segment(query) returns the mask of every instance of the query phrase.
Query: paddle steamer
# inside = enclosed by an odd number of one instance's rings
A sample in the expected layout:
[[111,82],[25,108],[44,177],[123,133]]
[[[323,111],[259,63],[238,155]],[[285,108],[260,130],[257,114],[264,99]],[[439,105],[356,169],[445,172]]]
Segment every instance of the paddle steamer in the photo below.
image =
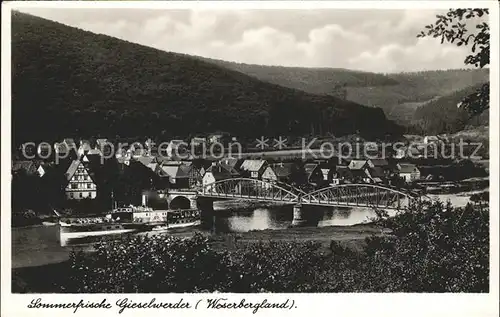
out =
[[103,217],[69,218],[59,220],[61,241],[65,241],[68,239],[81,238],[95,236],[102,236],[136,232],[168,230],[175,228],[195,226],[200,225],[200,214],[198,210],[191,209],[183,210],[154,210],[148,207],[140,207],[131,206],[127,207],[113,209],[110,213]]

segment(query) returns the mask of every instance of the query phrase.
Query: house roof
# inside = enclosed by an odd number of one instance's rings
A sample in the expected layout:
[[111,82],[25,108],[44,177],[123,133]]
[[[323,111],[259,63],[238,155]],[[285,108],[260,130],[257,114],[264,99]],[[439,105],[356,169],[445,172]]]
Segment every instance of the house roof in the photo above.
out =
[[349,164],[349,168],[352,170],[358,170],[363,168],[367,163],[367,161],[365,160],[352,160]]
[[215,179],[216,180],[220,180],[230,178],[236,175],[237,175],[237,171],[235,169],[224,164],[218,164],[210,166],[207,170],[205,174],[210,173],[212,174]]
[[266,164],[266,161],[264,160],[246,160],[241,164],[240,169],[246,171],[255,172],[260,171],[262,167]]
[[[65,173],[67,181],[70,181],[80,164],[82,164],[84,163],[80,160],[73,160]],[[89,174],[91,174],[88,170],[86,166],[84,164],[85,169],[87,169],[89,176],[93,177]]]
[[219,164],[228,171],[232,177],[235,177],[240,175],[238,171],[234,167],[229,165],[222,162],[222,163]]
[[346,178],[349,179],[353,177],[351,170],[346,166],[340,166],[340,165],[336,167],[336,171],[338,175],[338,177],[342,178]]
[[398,164],[399,173],[410,173],[419,171],[416,165],[407,163],[402,163]]
[[436,141],[440,139],[436,136],[430,135],[432,136],[428,136],[424,137],[428,139],[426,140],[435,140]]
[[388,164],[387,160],[385,159],[370,159],[370,160],[373,164],[376,167],[380,167],[387,166]]
[[136,160],[146,166],[147,166],[155,161],[155,157],[151,156],[139,156],[141,157],[137,157]]
[[240,159],[232,157],[222,158],[221,162],[227,165],[235,168],[239,168],[244,161],[243,159]]
[[152,162],[148,164],[147,163],[147,167],[151,169],[154,173],[155,172],[158,166],[158,163]]
[[354,170],[350,170],[350,172],[353,178],[354,177],[359,177],[364,178],[368,177],[367,172],[366,174],[365,170],[360,169],[356,169]]
[[12,171],[15,172],[22,170],[26,171],[27,174],[33,174],[37,172],[38,164],[37,164],[33,161],[14,161],[12,165]]
[[385,176],[384,171],[381,167],[377,166],[370,168],[369,172],[372,177],[377,178],[383,178]]
[[318,165],[319,164],[313,163],[308,163],[304,165],[305,172],[309,174],[313,172],[314,170]]
[[276,175],[276,176],[281,177],[286,177],[290,176],[293,170],[294,163],[280,163],[278,164],[274,164],[270,166]]
[[160,171],[159,175],[163,177],[178,178],[187,178],[188,176],[185,169],[182,168],[181,165],[162,165],[160,168],[159,173]]

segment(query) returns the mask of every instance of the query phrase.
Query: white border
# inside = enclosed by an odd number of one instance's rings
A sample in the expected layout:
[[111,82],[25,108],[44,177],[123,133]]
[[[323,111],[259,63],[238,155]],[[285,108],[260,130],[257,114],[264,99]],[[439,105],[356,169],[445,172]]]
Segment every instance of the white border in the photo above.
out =
[[[498,262],[499,236],[499,202],[498,195],[499,173],[498,155],[499,135],[499,60],[499,35],[498,31],[499,9],[497,1],[299,1],[238,1],[202,2],[138,1],[134,2],[106,1],[99,2],[81,1],[73,2],[69,1],[43,2],[21,1],[23,2],[2,2],[2,128],[1,157],[2,249],[2,269],[1,316],[61,316],[74,315],[70,310],[30,310],[25,307],[33,298],[40,297],[45,300],[57,300],[57,302],[85,300],[101,300],[105,297],[112,302],[119,298],[126,297],[119,295],[27,295],[11,294],[11,273],[10,260],[11,256],[10,215],[11,206],[10,183],[11,150],[10,85],[10,13],[13,8],[33,7],[56,8],[121,8],[208,9],[352,9],[360,8],[383,9],[418,9],[472,7],[490,8],[491,46],[490,81],[491,85],[490,132],[490,190],[491,194],[490,251],[490,294],[294,294],[290,295],[284,294],[227,294],[223,297],[237,300],[244,297],[251,300],[294,298],[299,308],[292,310],[261,310],[258,314],[265,314],[301,316],[305,314],[332,314],[340,316],[484,316],[498,316],[499,280]],[[174,316],[193,316],[200,313],[215,313],[228,316],[241,315],[252,315],[248,310],[220,310],[216,311],[190,310],[131,310],[121,315]],[[165,301],[173,301],[178,298],[191,299],[213,298],[217,295],[161,294],[150,295],[143,294],[126,296],[136,301],[143,300],[149,301],[152,297]],[[76,314],[84,315],[93,314],[104,315],[117,314],[117,310],[80,310]]]

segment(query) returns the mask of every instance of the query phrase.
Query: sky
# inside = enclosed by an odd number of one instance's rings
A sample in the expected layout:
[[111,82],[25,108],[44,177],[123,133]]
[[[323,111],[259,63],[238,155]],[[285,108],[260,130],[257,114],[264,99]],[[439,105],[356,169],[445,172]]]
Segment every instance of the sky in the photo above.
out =
[[200,11],[192,10],[114,9],[22,8],[21,11],[96,33],[100,33],[163,50],[251,64],[309,67],[333,67],[386,73],[395,72],[458,68],[464,68],[463,62],[468,52],[466,48],[448,44],[441,44],[439,39],[415,37],[426,25],[435,22],[435,15],[447,10],[371,10],[349,9],[293,10],[210,10]]

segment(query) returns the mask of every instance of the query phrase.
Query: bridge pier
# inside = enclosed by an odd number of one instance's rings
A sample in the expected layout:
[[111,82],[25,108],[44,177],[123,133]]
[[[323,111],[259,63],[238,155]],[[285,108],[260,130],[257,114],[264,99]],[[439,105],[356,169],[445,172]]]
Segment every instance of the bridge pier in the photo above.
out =
[[199,210],[200,214],[201,222],[201,226],[206,229],[210,229],[215,230],[215,214],[213,206],[213,199],[209,198],[199,197],[197,197],[195,201],[196,207]]
[[306,223],[306,221],[304,213],[304,208],[302,204],[295,204],[293,208],[293,214],[292,227],[297,227],[304,226]]

